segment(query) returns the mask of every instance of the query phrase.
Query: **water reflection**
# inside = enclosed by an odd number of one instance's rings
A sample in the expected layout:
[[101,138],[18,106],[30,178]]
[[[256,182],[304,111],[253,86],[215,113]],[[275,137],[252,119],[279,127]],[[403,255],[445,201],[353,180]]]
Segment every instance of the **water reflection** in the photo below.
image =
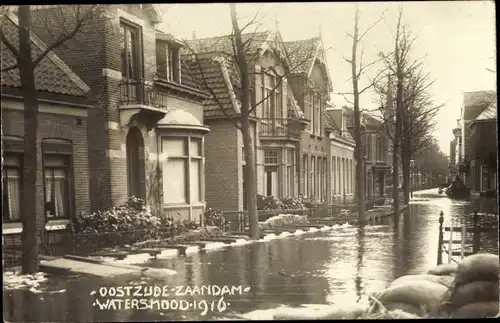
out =
[[[364,294],[379,291],[391,281],[403,275],[425,272],[428,268],[436,264],[439,212],[444,211],[445,219],[460,216],[472,208],[469,204],[432,195],[422,195],[426,200],[413,201],[408,210],[398,217],[386,219],[381,225],[369,225],[363,228],[344,226],[330,231],[313,233],[200,253],[190,254],[184,258],[158,259],[147,265],[153,267],[174,269],[179,273],[162,279],[125,277],[112,281],[86,277],[52,278],[49,291],[67,290],[62,293],[33,293],[26,290],[4,291],[4,315],[6,320],[13,322],[69,322],[200,320],[219,318],[235,313],[243,313],[258,309],[272,308],[283,304],[293,306],[308,303],[335,303],[339,304],[356,303]],[[250,286],[250,291],[241,295],[226,296],[225,300],[230,304],[224,313],[215,312],[202,316],[199,311],[192,309],[186,311],[100,310],[92,305],[96,297],[89,294],[101,286],[126,285],[133,283],[184,285],[237,285]],[[212,296],[182,296],[189,300],[213,300]]]

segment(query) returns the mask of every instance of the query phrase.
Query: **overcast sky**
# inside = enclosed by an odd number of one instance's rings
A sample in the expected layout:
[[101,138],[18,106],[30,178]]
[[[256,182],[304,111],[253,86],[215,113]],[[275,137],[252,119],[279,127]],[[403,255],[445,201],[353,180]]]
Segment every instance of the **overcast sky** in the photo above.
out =
[[[435,81],[432,88],[432,94],[435,102],[445,104],[438,116],[439,127],[435,134],[444,153],[449,154],[449,141],[453,138],[452,131],[460,114],[463,92],[496,89],[496,74],[488,71],[487,68],[496,70],[495,9],[493,1],[423,1],[419,2],[403,2],[403,21],[414,35],[418,35],[412,54],[413,58],[425,57],[425,70],[430,73]],[[237,5],[238,15],[242,17],[242,22],[255,14],[260,9],[264,16],[259,30],[276,30],[276,20],[284,40],[297,40],[317,36],[321,32],[324,46],[327,50],[327,61],[335,92],[351,92],[350,67],[341,57],[350,55],[351,42],[345,33],[353,30],[354,3],[281,3],[253,4],[249,3]],[[231,30],[228,4],[174,4],[162,5],[164,16],[160,28],[182,39],[191,39],[194,32],[197,38],[202,38],[229,34]],[[360,30],[362,31],[379,19],[385,11],[383,18],[369,33],[361,45],[364,49],[364,62],[369,63],[377,58],[377,53],[381,51],[390,51],[393,46],[393,35],[396,25],[396,19],[400,2],[360,2]],[[362,108],[375,108],[376,97],[371,93],[366,93],[361,99]],[[348,105],[343,96],[333,94],[332,99],[337,106]],[[376,73],[377,67],[367,73],[365,82]]]

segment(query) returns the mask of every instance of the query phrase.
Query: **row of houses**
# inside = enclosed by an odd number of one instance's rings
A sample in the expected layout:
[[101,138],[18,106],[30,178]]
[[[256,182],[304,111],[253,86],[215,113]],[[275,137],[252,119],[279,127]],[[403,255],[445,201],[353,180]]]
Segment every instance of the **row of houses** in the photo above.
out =
[[463,105],[461,109],[461,117],[457,121],[457,126],[453,130],[454,137],[450,144],[450,180],[458,176],[471,191],[471,195],[490,195],[494,198],[498,192],[497,171],[497,157],[498,151],[496,91],[477,91],[463,93]]
[[[35,72],[39,103],[38,152],[40,173],[44,175],[36,183],[39,205],[38,227],[48,230],[64,229],[75,215],[109,208],[122,202],[130,195],[146,199],[153,209],[170,216],[199,221],[206,208],[245,210],[245,162],[242,135],[235,125],[240,115],[241,104],[236,95],[241,87],[231,50],[232,43],[229,37],[190,40],[185,43],[157,28],[162,16],[155,4],[103,5],[99,13],[85,25],[85,30],[48,54],[37,67]],[[279,31],[244,34],[244,40],[255,58],[251,62],[251,100],[253,104],[250,120],[251,135],[255,150],[258,194],[279,197],[302,195],[330,203],[353,198],[356,192],[352,108],[335,108],[329,98],[333,90],[321,37],[297,41],[283,41]],[[3,222],[3,233],[17,239],[22,231],[22,206],[21,202],[24,128],[22,92],[18,69],[2,72]],[[377,118],[363,114],[367,196],[383,195],[389,180],[388,144]],[[61,9],[47,8],[32,10],[34,33],[31,38],[34,55],[42,53],[53,40],[53,34],[66,28],[62,19],[56,19]],[[18,24],[16,15],[10,14],[2,29],[10,42],[18,43]],[[15,58],[2,41],[2,66],[14,64]],[[40,15],[53,16],[53,26],[36,25]]]

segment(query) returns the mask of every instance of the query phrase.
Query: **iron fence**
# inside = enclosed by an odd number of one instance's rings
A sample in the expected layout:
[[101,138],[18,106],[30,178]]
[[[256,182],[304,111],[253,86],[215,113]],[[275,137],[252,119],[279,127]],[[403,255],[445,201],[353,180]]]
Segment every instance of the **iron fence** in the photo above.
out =
[[142,80],[129,80],[123,81],[120,85],[120,102],[122,105],[139,104],[160,108],[167,109],[167,95],[165,92],[161,91],[155,86],[152,84],[148,84]]
[[291,137],[300,138],[301,130],[300,121],[295,119],[289,118],[261,118],[260,121],[259,132],[259,136],[264,137]]

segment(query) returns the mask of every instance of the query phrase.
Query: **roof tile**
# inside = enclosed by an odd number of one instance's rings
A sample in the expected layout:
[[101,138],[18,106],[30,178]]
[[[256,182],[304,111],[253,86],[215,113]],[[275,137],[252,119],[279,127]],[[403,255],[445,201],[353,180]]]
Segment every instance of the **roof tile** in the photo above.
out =
[[[75,75],[69,75],[67,66],[62,63],[58,64],[59,59],[52,53],[48,53],[54,56],[54,60],[50,58],[49,55],[45,56],[35,68],[35,78],[36,90],[41,91],[79,97],[85,97],[86,93],[82,87],[83,82],[79,79],[75,82]],[[21,83],[19,69],[13,69],[6,72],[1,72],[1,86],[6,87],[21,88]],[[4,21],[2,29],[7,39],[17,48],[19,47],[18,29],[17,24],[9,18]],[[12,52],[1,42],[1,60],[3,68],[17,63],[16,59]],[[33,59],[37,57],[43,52],[39,45],[40,40],[32,36],[32,53]]]

